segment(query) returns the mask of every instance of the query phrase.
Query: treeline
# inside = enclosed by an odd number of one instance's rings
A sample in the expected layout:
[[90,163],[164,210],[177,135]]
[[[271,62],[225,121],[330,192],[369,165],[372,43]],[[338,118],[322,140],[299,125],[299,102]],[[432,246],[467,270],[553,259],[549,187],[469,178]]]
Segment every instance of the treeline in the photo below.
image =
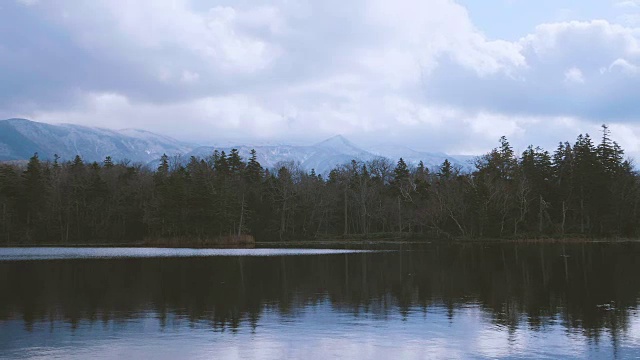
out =
[[553,153],[531,146],[518,156],[504,137],[500,139],[500,146],[477,159],[474,172],[465,172],[446,161],[437,169],[427,169],[422,162],[411,168],[402,158],[396,163],[380,158],[365,162],[355,161],[335,168],[325,177],[303,170],[294,163],[284,163],[272,170],[264,169],[257,160],[255,150],[246,162],[235,149],[229,154],[217,151],[207,158],[192,157],[186,162],[163,155],[156,170],[123,162],[116,164],[108,156],[103,163],[84,163],[79,156],[70,162],[40,161],[36,153],[26,167],[0,164],[0,243],[117,243],[168,238],[207,238],[250,233],[260,241],[347,237],[404,236],[451,238],[530,238],[546,236],[632,237],[638,235],[639,178],[619,145],[611,140],[608,128],[603,125],[602,136],[596,144],[589,135],[580,135],[574,144],[561,143]]

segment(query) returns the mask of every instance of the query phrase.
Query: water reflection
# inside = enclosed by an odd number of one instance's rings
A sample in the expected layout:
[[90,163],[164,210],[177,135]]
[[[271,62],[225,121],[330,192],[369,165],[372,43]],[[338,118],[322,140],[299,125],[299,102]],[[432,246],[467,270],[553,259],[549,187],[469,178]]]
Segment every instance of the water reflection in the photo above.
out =
[[[0,340],[0,347],[18,354],[45,338],[49,344],[68,343],[67,335],[73,334],[75,354],[82,349],[93,352],[106,334],[130,354],[141,351],[140,345],[166,345],[188,334],[188,344],[216,345],[218,350],[249,352],[263,347],[263,355],[277,347],[276,355],[315,346],[325,350],[374,357],[405,351],[408,357],[428,351],[455,358],[479,355],[488,357],[623,356],[640,353],[640,323],[637,312],[640,287],[638,254],[640,247],[634,244],[536,245],[437,245],[394,252],[337,254],[306,256],[112,259],[0,262]],[[65,358],[71,354],[54,345],[46,351],[60,351]],[[175,334],[168,340],[162,334]]]

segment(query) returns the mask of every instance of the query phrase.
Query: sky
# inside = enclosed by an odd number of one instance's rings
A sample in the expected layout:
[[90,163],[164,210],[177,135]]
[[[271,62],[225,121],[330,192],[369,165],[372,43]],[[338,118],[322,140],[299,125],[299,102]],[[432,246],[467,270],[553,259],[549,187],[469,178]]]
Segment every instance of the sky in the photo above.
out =
[[21,117],[49,123],[68,123],[116,129],[140,128],[194,143],[211,144],[232,141],[244,144],[273,143],[308,144],[339,134],[365,147],[391,143],[425,151],[440,151],[452,154],[481,154],[495,147],[503,134],[519,152],[531,143],[554,151],[559,141],[573,141],[580,132],[600,138],[600,125],[608,123],[615,139],[634,157],[640,156],[640,0],[260,0],[91,0],[9,0],[0,2],[0,118]]

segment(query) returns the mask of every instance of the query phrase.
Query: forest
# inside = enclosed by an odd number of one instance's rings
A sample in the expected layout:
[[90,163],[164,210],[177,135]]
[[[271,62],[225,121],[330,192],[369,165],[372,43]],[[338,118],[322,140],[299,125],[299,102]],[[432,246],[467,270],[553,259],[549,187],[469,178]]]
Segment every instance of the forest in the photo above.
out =
[[209,238],[249,233],[259,241],[389,238],[450,239],[633,238],[639,234],[638,203],[640,199],[640,179],[631,161],[624,158],[624,151],[611,137],[609,128],[603,124],[601,136],[596,141],[588,135],[579,135],[574,143],[563,142],[552,152],[531,145],[521,154],[516,154],[506,138],[502,136],[497,147],[476,159],[473,171],[463,171],[446,161],[437,168],[429,169],[422,163],[410,167],[402,158],[396,162],[382,157],[364,162],[354,160],[335,168],[326,176],[302,170],[296,163],[283,163],[272,169],[264,169],[256,159],[255,150],[249,159],[243,159],[236,150],[226,153],[217,151],[205,158],[162,157],[156,168],[106,158],[102,163],[85,163],[79,155],[72,161],[42,161],[36,153],[26,165],[0,163],[0,244],[116,244],[141,242],[146,239],[181,238]]

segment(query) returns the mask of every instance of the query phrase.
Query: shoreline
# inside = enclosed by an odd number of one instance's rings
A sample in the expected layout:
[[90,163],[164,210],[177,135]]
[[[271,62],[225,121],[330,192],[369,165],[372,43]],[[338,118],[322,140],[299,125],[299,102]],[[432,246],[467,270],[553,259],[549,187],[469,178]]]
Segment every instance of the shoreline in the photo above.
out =
[[599,243],[612,244],[639,243],[640,239],[627,238],[533,238],[531,239],[424,239],[420,240],[414,239],[335,239],[289,241],[271,241],[236,244],[231,243],[221,244],[209,244],[198,241],[188,241],[184,243],[174,242],[146,242],[63,244],[50,243],[46,244],[0,244],[0,248],[34,248],[38,247],[49,248],[177,248],[204,249],[237,249],[282,248],[298,247],[303,248],[312,248],[338,246],[416,245],[443,244],[518,244],[522,245],[535,244],[580,244]]

